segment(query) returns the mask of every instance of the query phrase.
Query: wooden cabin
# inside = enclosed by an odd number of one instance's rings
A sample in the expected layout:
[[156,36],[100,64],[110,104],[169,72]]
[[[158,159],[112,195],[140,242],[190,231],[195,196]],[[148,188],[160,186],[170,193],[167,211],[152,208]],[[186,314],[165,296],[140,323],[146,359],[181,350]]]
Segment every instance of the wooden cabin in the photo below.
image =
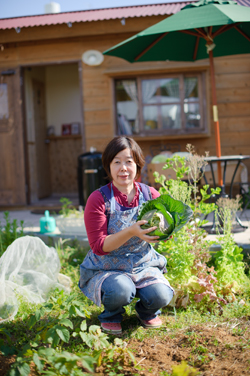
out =
[[[193,145],[201,156],[207,151],[215,156],[215,141],[212,116],[209,63],[208,59],[190,63],[160,62],[138,63],[131,64],[120,58],[106,56],[98,62],[102,52],[146,28],[179,11],[187,2],[173,3],[51,14],[0,20],[0,206],[19,206],[28,205],[55,194],[63,196],[77,193],[77,157],[93,148],[102,152],[108,141],[118,134],[132,135],[142,148],[145,156],[152,156],[152,148],[171,147],[185,152],[187,142]],[[250,154],[250,55],[235,55],[215,59],[216,86],[221,135],[222,155]],[[173,91],[177,81],[186,87],[187,95],[192,97],[193,116],[185,120],[190,124],[183,128],[183,109],[178,115],[172,115],[175,109],[166,103],[165,114],[155,119],[156,106],[145,106],[142,100],[142,94],[151,98],[161,80],[167,88],[168,82],[174,83]],[[250,171],[250,162],[245,163]],[[157,92],[156,97],[164,94]]]

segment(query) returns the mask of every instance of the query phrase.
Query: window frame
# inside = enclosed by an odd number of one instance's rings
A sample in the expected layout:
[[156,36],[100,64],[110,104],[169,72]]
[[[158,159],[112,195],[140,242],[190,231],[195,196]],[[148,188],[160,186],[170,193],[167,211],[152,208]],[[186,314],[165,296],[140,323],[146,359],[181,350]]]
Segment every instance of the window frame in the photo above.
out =
[[[118,134],[117,114],[116,93],[116,81],[125,80],[135,80],[137,85],[139,106],[138,110],[139,116],[139,133],[133,133],[131,137],[138,139],[145,137],[150,137],[157,138],[166,137],[177,138],[185,136],[188,137],[196,137],[209,136],[208,105],[209,102],[208,97],[207,69],[202,70],[191,70],[165,73],[167,72],[162,72],[157,74],[153,73],[145,74],[122,75],[114,77],[113,76],[114,99],[115,121],[115,134]],[[179,78],[181,90],[180,91],[181,119],[181,128],[177,129],[160,129],[148,130],[144,129],[143,120],[143,107],[145,106],[142,101],[142,81],[149,79],[163,79],[166,78]],[[200,122],[201,126],[198,128],[185,128],[184,98],[184,77],[198,77],[198,84],[199,100],[196,102],[199,103],[201,119]]]

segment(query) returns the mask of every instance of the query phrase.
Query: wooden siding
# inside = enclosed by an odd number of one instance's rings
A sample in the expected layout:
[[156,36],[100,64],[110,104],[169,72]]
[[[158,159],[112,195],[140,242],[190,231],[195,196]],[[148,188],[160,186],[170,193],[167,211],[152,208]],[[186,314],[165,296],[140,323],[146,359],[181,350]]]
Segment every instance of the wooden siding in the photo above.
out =
[[7,84],[8,110],[9,113],[7,119],[0,119],[0,205],[24,205],[26,202],[24,155],[23,134],[23,128],[21,108],[22,103],[20,85],[20,70],[18,67],[14,67],[13,74],[1,77],[1,84]]
[[52,192],[55,194],[61,194],[62,196],[68,193],[78,193],[77,176],[77,159],[80,154],[82,154],[81,139],[80,137],[69,137],[63,136],[61,137],[51,137],[49,147],[50,160],[51,178]]
[[[84,114],[84,139],[87,152],[91,146],[102,152],[107,143],[115,134],[115,124],[113,94],[113,81],[115,77],[124,77],[139,74],[147,74],[164,73],[185,70],[207,70],[208,109],[207,107],[210,130],[210,135],[200,137],[194,136],[170,137],[136,138],[146,155],[150,155],[150,145],[160,145],[167,143],[179,144],[181,151],[185,151],[187,142],[193,144],[199,154],[204,155],[206,150],[211,155],[215,155],[215,145],[214,128],[212,118],[211,97],[209,77],[208,60],[191,63],[157,62],[131,64],[122,59],[109,56],[105,56],[103,64],[97,67],[90,67],[82,63],[81,77],[82,81],[82,103]],[[90,49],[103,51],[141,30],[158,22],[165,17],[146,17],[126,20],[126,25],[122,26],[119,20],[101,21],[91,23],[75,24],[70,29],[65,25],[60,25],[22,29],[19,35],[13,30],[8,30],[1,32],[1,41],[4,45],[4,49],[0,55],[0,70],[13,66],[49,65],[81,60],[82,53]],[[239,154],[250,154],[250,62],[249,55],[237,55],[215,59],[216,89],[220,124],[222,155]],[[62,140],[58,138],[50,142],[50,162],[52,189],[53,193],[77,192],[76,175],[77,156],[82,153],[82,141],[79,137],[75,139],[67,138]],[[250,175],[250,161],[247,161],[248,170]]]

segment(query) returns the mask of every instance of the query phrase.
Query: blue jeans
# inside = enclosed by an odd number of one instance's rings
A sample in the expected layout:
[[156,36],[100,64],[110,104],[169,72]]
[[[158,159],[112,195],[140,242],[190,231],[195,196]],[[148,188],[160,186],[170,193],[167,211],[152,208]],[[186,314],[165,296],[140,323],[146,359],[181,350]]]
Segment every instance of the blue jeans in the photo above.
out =
[[156,317],[160,312],[160,308],[168,305],[172,299],[173,295],[172,289],[168,286],[162,283],[156,283],[143,288],[137,289],[130,278],[123,274],[115,274],[117,275],[112,275],[105,279],[102,285],[102,302],[104,306],[104,310],[98,317],[101,322],[109,322],[120,323],[122,320],[122,314],[126,311],[123,307],[131,303],[134,298],[137,297],[141,300],[136,302],[135,308],[137,312],[142,320],[148,320]]

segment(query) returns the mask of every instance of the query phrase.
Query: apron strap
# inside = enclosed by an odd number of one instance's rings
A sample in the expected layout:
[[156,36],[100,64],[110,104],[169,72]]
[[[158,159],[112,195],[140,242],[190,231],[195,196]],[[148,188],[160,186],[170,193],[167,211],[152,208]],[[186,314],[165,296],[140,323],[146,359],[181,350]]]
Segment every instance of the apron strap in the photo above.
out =
[[136,183],[139,184],[140,187],[144,197],[147,200],[145,201],[152,200],[152,196],[149,186],[143,183]]
[[[143,183],[136,182],[139,184],[139,188],[141,188],[141,190],[145,199],[147,201],[152,199],[152,195],[149,186]],[[106,204],[106,202],[110,201],[111,197],[111,192],[108,186],[109,185],[105,185],[100,188],[99,189],[104,199],[104,203]]]
[[[104,200],[105,208],[105,214],[107,217],[108,223],[109,221],[109,220],[111,209],[111,192],[107,184],[106,186],[103,186],[98,189],[102,195]],[[142,193],[144,197],[145,200],[147,201],[152,199],[152,195],[150,189],[146,184],[138,182],[135,183],[138,184],[140,189],[139,189]],[[119,206],[117,203],[116,208],[117,209],[119,210]],[[115,203],[116,205],[116,200]]]
[[110,209],[111,213],[115,211],[116,207],[116,201],[114,197],[113,190],[113,186],[111,182],[111,194],[110,205]]

